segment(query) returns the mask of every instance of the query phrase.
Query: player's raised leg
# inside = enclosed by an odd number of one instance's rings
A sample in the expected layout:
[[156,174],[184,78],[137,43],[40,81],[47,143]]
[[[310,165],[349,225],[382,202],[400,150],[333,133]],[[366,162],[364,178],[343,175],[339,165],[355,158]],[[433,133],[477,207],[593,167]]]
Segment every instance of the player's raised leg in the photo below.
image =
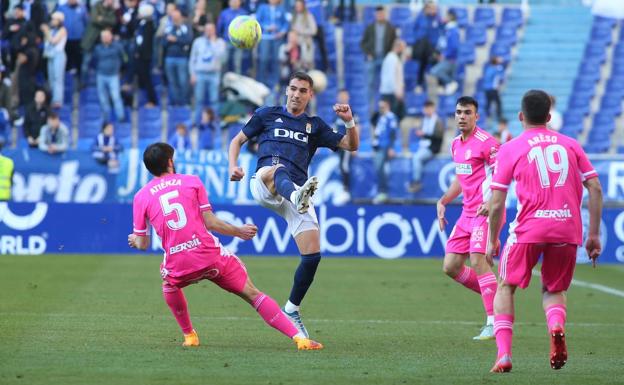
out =
[[513,297],[515,292],[516,286],[510,285],[504,282],[500,282],[494,301],[494,310],[495,314],[494,329],[498,351],[496,361],[490,372],[507,372],[511,371],[512,367],[511,359],[512,355],[513,324],[514,322],[514,306]]
[[468,257],[468,253],[463,254],[459,254],[451,252],[447,252],[443,261],[443,272],[450,277],[467,288],[479,294],[480,290],[479,284],[476,272],[472,268],[465,265],[465,262]]
[[162,287],[164,300],[169,307],[184,335],[184,339],[183,346],[199,346],[199,339],[195,331],[192,326],[186,300],[182,289],[165,282]]
[[282,165],[278,165],[273,168],[273,182],[277,193],[295,205],[299,213],[303,213],[307,212],[310,206],[310,200],[316,191],[318,184],[318,177],[313,176],[308,179],[301,188],[297,188],[295,184],[293,183],[286,167]]

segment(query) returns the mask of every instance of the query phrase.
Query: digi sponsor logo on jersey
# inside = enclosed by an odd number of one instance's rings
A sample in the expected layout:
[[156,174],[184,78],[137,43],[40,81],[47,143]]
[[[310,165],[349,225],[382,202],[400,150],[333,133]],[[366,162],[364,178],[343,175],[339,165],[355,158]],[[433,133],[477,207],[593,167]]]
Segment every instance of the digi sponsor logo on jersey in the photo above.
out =
[[304,143],[308,143],[308,137],[306,134],[299,132],[295,132],[287,129],[281,128],[275,128],[274,131],[274,137],[278,138],[279,137],[288,138],[296,140]]
[[457,176],[458,175],[471,175],[472,173],[472,165],[470,164],[460,163],[456,163],[455,168]]
[[[13,254],[17,255],[34,254],[43,254],[47,248],[46,234],[38,235],[14,235],[6,234],[0,236],[0,254]],[[11,211],[6,202],[0,202],[0,224],[4,224],[10,230],[24,231],[31,230],[40,225],[47,215],[48,209],[48,204],[41,202],[36,204],[34,209],[30,214],[22,215],[15,214]]]
[[187,250],[192,250],[196,248],[200,245],[201,245],[201,241],[193,235],[193,239],[190,240],[176,245],[171,247],[170,248],[169,255],[171,255]]

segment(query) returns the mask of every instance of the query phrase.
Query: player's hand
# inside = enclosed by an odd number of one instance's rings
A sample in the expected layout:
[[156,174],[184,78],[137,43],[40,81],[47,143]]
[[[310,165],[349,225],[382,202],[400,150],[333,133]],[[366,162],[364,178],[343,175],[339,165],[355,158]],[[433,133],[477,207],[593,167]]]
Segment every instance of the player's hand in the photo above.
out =
[[236,166],[238,167],[230,168],[230,181],[241,181],[245,174],[244,170],[240,167]]
[[239,233],[238,237],[244,240],[249,240],[253,238],[256,234],[257,232],[257,228],[258,227],[253,224],[246,224],[240,227],[239,228]]
[[493,257],[498,254],[499,249],[500,245],[500,241],[497,239],[493,240],[490,240],[487,245],[485,257],[486,258],[486,262],[491,266],[493,266]]
[[445,209],[446,209],[445,205],[438,201],[437,204],[437,216],[439,224],[439,227],[440,231],[443,231],[448,222],[445,217]]
[[128,245],[132,248],[137,248],[136,241],[137,236],[134,234],[129,234],[128,237]]
[[489,214],[489,202],[484,202],[478,207],[477,214],[477,215],[486,216],[490,215]]
[[348,122],[352,120],[353,119],[353,115],[350,106],[347,104],[334,104],[333,109],[339,118],[343,120],[344,122]]
[[590,235],[587,240],[585,246],[587,253],[589,257],[592,261],[592,265],[595,269],[596,265],[596,261],[602,251],[601,244],[599,236],[594,235]]

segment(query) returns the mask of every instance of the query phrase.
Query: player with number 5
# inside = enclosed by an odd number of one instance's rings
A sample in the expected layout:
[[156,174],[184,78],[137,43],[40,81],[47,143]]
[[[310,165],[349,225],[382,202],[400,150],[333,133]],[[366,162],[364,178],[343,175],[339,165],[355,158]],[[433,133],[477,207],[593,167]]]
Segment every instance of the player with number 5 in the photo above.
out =
[[252,224],[234,226],[221,220],[214,214],[204,186],[197,176],[177,174],[173,162],[174,148],[165,143],[154,143],[146,148],[143,157],[144,165],[155,178],[136,193],[133,203],[133,233],[128,236],[129,247],[145,250],[149,246],[148,223],[152,226],[161,240],[165,258],[161,265],[162,289],[164,298],[184,334],[184,346],[199,346],[199,338],[191,323],[183,288],[204,279],[210,280],[225,290],[237,295],[254,307],[267,324],[292,339],[300,350],[316,350],[324,347],[300,333],[290,319],[284,315],[275,300],[258,290],[249,278],[245,266],[237,257],[222,246],[213,232],[248,240],[256,236],[257,228]]
[[550,364],[553,369],[560,369],[567,362],[567,351],[565,339],[566,304],[566,292],[571,282],[576,262],[577,247],[582,244],[581,206],[583,194],[583,184],[588,190],[589,226],[588,237],[585,246],[594,265],[601,251],[599,231],[602,208],[602,189],[596,172],[580,145],[573,139],[545,127],[550,119],[551,98],[542,90],[530,90],[523,97],[519,118],[525,129],[520,136],[501,146],[497,159],[491,187],[493,191],[489,210],[490,228],[486,258],[491,264],[499,246],[499,232],[505,207],[505,198],[512,181],[516,181],[516,193],[518,201],[518,211],[515,220],[509,225],[509,236],[503,250],[499,266],[499,285],[494,301],[495,318],[494,329],[499,353],[491,372],[507,372],[511,370],[512,338],[514,318],[514,306],[513,297],[517,287],[526,288],[531,280],[532,270],[542,255],[541,273],[544,310],[550,339]]

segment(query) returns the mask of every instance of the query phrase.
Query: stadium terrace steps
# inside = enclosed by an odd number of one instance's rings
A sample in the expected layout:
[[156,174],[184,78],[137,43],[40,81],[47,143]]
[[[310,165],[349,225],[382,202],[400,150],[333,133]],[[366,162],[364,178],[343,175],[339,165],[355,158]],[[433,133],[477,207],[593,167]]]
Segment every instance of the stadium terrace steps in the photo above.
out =
[[513,123],[511,128],[516,134],[521,127],[516,121],[515,116],[519,108],[522,95],[530,88],[541,88],[553,94],[556,98],[560,110],[567,106],[573,83],[576,77],[581,60],[584,56],[585,44],[590,34],[592,23],[592,16],[589,9],[581,6],[559,7],[536,5],[531,1],[530,15],[526,24],[524,34],[518,44],[517,59],[512,62],[505,88],[502,94],[504,114]]

